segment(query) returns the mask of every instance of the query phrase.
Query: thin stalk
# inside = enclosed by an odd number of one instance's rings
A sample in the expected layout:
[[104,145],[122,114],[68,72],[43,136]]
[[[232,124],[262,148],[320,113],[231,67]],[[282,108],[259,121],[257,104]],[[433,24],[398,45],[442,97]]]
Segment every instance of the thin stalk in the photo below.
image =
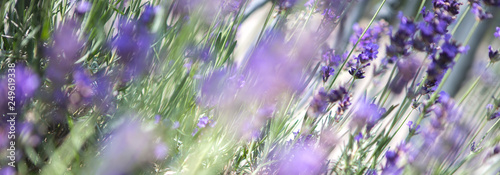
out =
[[264,33],[270,18],[273,13],[276,6],[276,3],[272,3],[272,7],[270,9],[268,13],[265,21],[261,30],[257,39],[256,45],[257,44],[260,42],[260,41],[263,34]]
[[[381,105],[381,103],[384,98],[385,94],[386,94],[389,87],[389,85],[392,79],[395,72],[396,72],[397,67],[395,64],[392,70],[388,80],[380,97],[380,98],[378,103],[380,107]],[[387,99],[388,98],[386,98],[385,97],[384,104]]]
[[462,103],[468,96],[477,85],[480,79],[486,70],[490,67],[491,63],[490,61],[486,67],[486,69],[481,73],[479,77],[477,77],[473,84],[466,92],[460,100],[458,104],[458,105],[462,104]]
[[455,35],[453,34],[457,31],[458,27],[461,23],[465,17],[466,15],[469,11],[471,7],[469,4],[465,10],[463,14],[462,14],[457,22],[456,26],[454,27],[450,33],[451,35]]

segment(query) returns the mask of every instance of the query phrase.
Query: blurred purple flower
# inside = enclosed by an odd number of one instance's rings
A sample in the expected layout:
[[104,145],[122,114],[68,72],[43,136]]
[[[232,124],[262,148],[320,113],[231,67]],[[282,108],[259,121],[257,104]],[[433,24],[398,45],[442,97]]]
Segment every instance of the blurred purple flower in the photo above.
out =
[[199,129],[198,128],[194,128],[192,134],[191,132],[191,136],[194,136],[198,133]]
[[36,134],[35,127],[32,123],[28,122],[23,122],[20,126],[20,132],[19,137],[20,135],[20,140],[25,144],[30,146],[33,147],[37,146],[41,141],[41,138]]
[[377,170],[375,169],[368,169],[365,174],[366,175],[378,175]]
[[359,134],[354,137],[354,140],[358,142],[362,139],[363,139],[363,136],[361,132],[359,132]]
[[92,4],[90,2],[83,0],[78,2],[77,2],[76,6],[75,11],[77,14],[82,15],[90,11],[92,6]]
[[496,27],[496,33],[495,31],[494,35],[496,38],[500,38],[500,27]]
[[424,89],[424,93],[433,92],[435,87],[441,80],[446,71],[454,65],[454,60],[457,55],[466,52],[466,47],[461,46],[451,39],[451,35],[445,35],[445,42],[441,46],[441,51],[438,58],[434,56],[432,57],[432,61],[431,65],[427,68],[427,79],[425,83]]
[[334,69],[328,66],[322,66],[321,69],[321,73],[323,82],[326,82],[331,75],[334,75],[335,72]]
[[279,163],[279,169],[277,174],[281,175],[300,174],[319,174],[322,172],[325,161],[324,156],[321,150],[312,146],[305,145],[304,147],[296,147],[289,152],[288,154],[284,154],[282,159]]
[[5,166],[0,169],[0,174],[3,175],[16,175],[17,173],[16,174],[16,169],[10,166]]
[[172,129],[176,129],[179,128],[180,124],[178,121],[175,121],[172,126]]
[[151,48],[151,45],[153,41],[153,37],[150,33],[146,26],[141,24],[136,21],[128,21],[124,18],[121,18],[118,24],[118,34],[114,40],[113,45],[116,49],[116,53],[120,58],[118,62],[126,66],[125,67],[122,73],[122,78],[126,81],[137,75],[141,75],[147,72],[152,60],[148,54]]
[[22,65],[18,65],[16,68],[15,73],[17,82],[16,83],[17,87],[16,88],[16,94],[18,94],[21,96],[16,96],[21,98],[21,100],[28,99],[32,97],[40,85],[41,83],[39,77],[30,69]]
[[493,50],[491,44],[488,49],[489,49],[488,55],[489,55],[490,62],[493,63],[494,63],[500,60],[500,55],[498,50]]
[[292,8],[295,4],[296,4],[297,0],[273,0],[276,1],[277,6],[281,9],[279,10],[284,10]]
[[341,62],[343,60],[341,56],[337,55],[335,55],[335,51],[328,46],[326,44],[322,46],[322,56],[321,54],[322,62],[326,63],[324,64],[331,67],[337,67]]
[[[378,45],[376,45],[381,37],[387,30],[387,23],[383,21],[379,21],[379,22],[373,24],[365,33],[358,44],[356,49],[365,50],[371,50],[375,49],[376,50],[378,49]],[[356,45],[355,44],[363,33],[365,29],[364,29],[358,25],[360,24],[356,24],[353,26],[354,34],[350,37],[350,41],[352,45]],[[373,53],[369,55],[373,57]]]
[[168,148],[165,144],[161,143],[157,144],[159,145],[156,145],[154,150],[155,158],[158,160],[164,159],[168,154]]
[[49,58],[49,64],[46,70],[46,75],[52,82],[54,89],[58,89],[65,84],[65,79],[67,74],[71,72],[75,66],[75,62],[80,58],[81,51],[84,45],[84,42],[79,40],[79,36],[76,32],[79,27],[75,21],[68,21],[63,24],[54,32],[53,37],[53,43],[47,51],[47,55]]
[[388,57],[387,62],[390,63],[394,63],[399,56],[406,56],[411,52],[408,52],[412,42],[414,36],[418,29],[417,25],[415,23],[412,19],[409,19],[402,14],[402,12],[399,12],[400,23],[399,28],[393,36],[391,31],[391,36],[390,38],[391,44],[387,46],[386,47],[386,53]]
[[322,114],[326,112],[327,107],[331,104],[344,99],[348,94],[347,90],[343,87],[339,87],[339,88],[332,90],[331,91],[327,93],[322,87],[318,92],[313,98],[313,99],[310,104],[309,110],[308,112],[312,113],[309,115],[315,116],[315,117]]
[[92,86],[93,81],[87,73],[81,70],[76,70],[73,74],[74,87],[73,91],[69,94],[69,102],[68,107],[71,112],[75,111],[79,108],[90,104],[95,94],[95,90]]
[[499,112],[495,112],[493,113],[489,116],[488,120],[493,120],[500,117],[500,110]]
[[[317,32],[316,33],[316,39],[319,43],[323,43],[331,34],[332,32],[340,21],[342,16],[343,16],[346,11],[347,7],[354,1],[351,0],[320,0],[316,2],[317,5],[316,9],[321,13],[323,17]],[[310,1],[306,3],[311,5],[311,6],[315,3]]]
[[200,103],[205,106],[214,106],[218,105],[220,108],[226,104],[230,104],[233,100],[235,94],[238,89],[240,89],[238,80],[233,79],[233,80],[228,81],[229,77],[231,76],[229,72],[224,69],[219,70],[215,70],[208,75],[206,79],[202,82],[200,95],[201,95],[200,99]]
[[160,115],[156,115],[154,116],[155,124],[156,124],[160,123],[161,119],[161,116]]
[[206,126],[209,122],[209,118],[206,116],[204,116],[200,118],[198,124],[196,125],[200,128],[202,128],[206,127]]
[[485,12],[478,1],[468,1],[471,3],[472,9],[471,7],[471,12],[475,15],[477,20],[481,20],[488,19],[492,18],[493,16],[491,13],[487,12]]
[[493,6],[500,7],[500,1],[498,0],[483,0],[484,3],[488,5]]
[[366,100],[361,99],[361,100],[354,104],[356,105],[352,117],[351,124],[350,124],[353,128],[366,126],[367,132],[369,132],[375,125],[379,120],[383,114],[383,110],[381,109],[375,104],[370,103],[365,101]]
[[149,161],[154,160],[157,156],[164,157],[165,153],[164,146],[162,149],[162,144],[155,144],[152,133],[144,131],[141,127],[139,123],[132,121],[126,121],[110,134],[111,139],[105,142],[103,146],[103,152],[101,156],[99,156],[99,167],[97,170],[97,174],[129,174],[136,168]]
[[270,41],[265,41],[258,46],[255,51],[250,57],[244,69],[244,74],[248,81],[246,82],[248,86],[245,89],[245,94],[252,98],[267,101],[274,101],[277,97],[287,93],[294,93],[302,89],[304,85],[301,77],[304,67],[304,63],[308,60],[304,60],[303,57],[293,57],[289,56],[290,52],[290,45],[284,42],[284,39],[281,33],[272,32],[267,35],[272,35],[276,37]]
[[141,15],[139,19],[139,21],[143,24],[149,24],[153,21],[158,7],[150,6],[152,5],[149,5],[145,6],[144,10]]
[[416,135],[420,133],[420,125],[414,126],[416,125],[413,121],[409,121],[407,124],[407,125],[409,128],[409,132],[412,132],[414,130],[413,134]]
[[401,93],[408,83],[413,80],[413,79],[416,75],[420,65],[420,61],[414,57],[410,56],[409,58],[399,59],[396,65],[397,67],[398,72],[390,84],[390,88],[393,92],[397,94]]

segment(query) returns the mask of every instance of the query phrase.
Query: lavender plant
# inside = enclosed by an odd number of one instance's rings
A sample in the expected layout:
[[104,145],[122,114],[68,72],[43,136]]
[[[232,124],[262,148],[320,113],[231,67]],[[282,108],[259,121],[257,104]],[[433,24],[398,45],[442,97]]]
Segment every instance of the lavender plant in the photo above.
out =
[[[0,25],[0,110],[2,117],[0,124],[0,174],[287,174],[498,174],[500,170],[500,80],[498,76],[500,25],[497,10],[500,0],[432,0],[410,1],[372,0],[72,0],[10,0],[0,2],[3,19]],[[458,92],[445,90],[456,72],[466,72],[466,77],[454,78],[461,83]],[[472,61],[479,71],[458,66],[465,60]]]

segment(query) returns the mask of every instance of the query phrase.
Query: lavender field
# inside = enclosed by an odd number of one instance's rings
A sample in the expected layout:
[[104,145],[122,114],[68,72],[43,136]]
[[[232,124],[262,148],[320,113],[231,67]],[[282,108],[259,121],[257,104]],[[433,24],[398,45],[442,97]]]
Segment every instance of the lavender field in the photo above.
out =
[[100,175],[243,174],[316,175],[344,174],[375,175],[424,174],[500,174],[500,68],[496,62],[500,61],[500,0],[0,0],[0,114],[0,175],[16,175],[35,174],[50,175],[93,174]]

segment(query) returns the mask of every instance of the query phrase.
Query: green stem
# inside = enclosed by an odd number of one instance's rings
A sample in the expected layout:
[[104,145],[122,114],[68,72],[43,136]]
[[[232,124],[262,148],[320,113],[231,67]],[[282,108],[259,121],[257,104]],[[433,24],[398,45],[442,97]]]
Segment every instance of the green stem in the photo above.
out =
[[454,34],[458,28],[458,27],[461,23],[465,17],[471,7],[470,5],[468,6],[467,7],[464,12],[460,17],[456,25],[452,30],[450,33],[451,35],[455,35]]
[[[385,100],[386,102],[387,98],[384,99],[385,94],[386,94],[394,74],[396,71],[397,67],[395,64],[394,66],[389,77],[388,81],[385,86],[383,91],[380,97],[379,102],[378,101],[379,106],[383,106],[382,100],[383,100],[385,104]],[[387,97],[389,96],[388,94]]]
[[276,4],[277,3],[272,3],[272,5],[268,13],[265,21],[261,30],[257,39],[256,45],[257,44],[260,42],[260,41],[263,34],[264,33],[270,18],[274,11]]
[[486,69],[481,73],[479,77],[478,76],[472,86],[468,89],[464,95],[460,100],[458,104],[459,105],[463,104],[462,103],[468,96],[477,85],[480,79],[484,73],[489,67],[491,65],[491,61],[486,67]]

